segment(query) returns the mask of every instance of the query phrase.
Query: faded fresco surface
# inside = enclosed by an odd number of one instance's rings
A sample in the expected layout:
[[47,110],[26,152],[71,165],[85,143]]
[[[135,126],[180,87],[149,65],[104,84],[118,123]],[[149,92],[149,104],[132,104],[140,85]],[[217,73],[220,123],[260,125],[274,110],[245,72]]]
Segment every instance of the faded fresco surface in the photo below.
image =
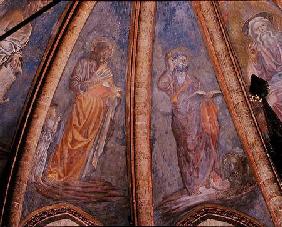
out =
[[39,0],[33,1],[35,0],[15,0],[11,1],[7,0],[0,0],[0,17],[5,17],[16,23],[15,25],[23,20],[27,19],[30,16],[35,13],[42,8],[52,2],[52,0]]
[[[250,93],[250,95],[256,95],[259,97],[251,99],[254,112],[264,137],[266,139],[267,145],[272,144],[268,148],[270,155],[282,177],[282,169],[279,168],[282,156],[280,151],[282,142],[282,34],[281,9],[271,1],[251,1],[235,2],[220,2],[219,5],[224,22],[232,45],[238,58],[246,88]],[[258,86],[254,86],[255,81]]]
[[[8,151],[11,144],[22,109],[37,68],[40,62],[49,39],[53,28],[58,20],[65,7],[68,2],[61,2],[34,20],[29,24],[20,29],[4,40],[0,42],[0,111],[1,115],[0,120],[0,150]],[[3,0],[0,5],[0,33],[1,35],[15,26],[31,14],[37,11],[48,3],[46,0],[30,1],[7,1]]]
[[125,125],[125,91],[128,38],[131,6],[129,2],[98,2],[89,17],[80,35],[67,64],[50,106],[37,148],[34,164],[25,196],[24,208],[22,218],[23,220],[30,212],[47,205],[58,203],[69,203],[79,207],[100,220],[105,225],[128,225],[129,208],[128,184],[126,162]]
[[190,3],[184,2],[158,2],[154,49],[153,74],[153,107],[152,111],[153,149],[153,186],[155,210],[155,223],[161,225],[174,224],[192,207],[206,202],[220,204],[238,210],[258,219],[262,223],[272,227],[272,223],[260,191],[257,186],[226,106],[203,42],[197,21]]

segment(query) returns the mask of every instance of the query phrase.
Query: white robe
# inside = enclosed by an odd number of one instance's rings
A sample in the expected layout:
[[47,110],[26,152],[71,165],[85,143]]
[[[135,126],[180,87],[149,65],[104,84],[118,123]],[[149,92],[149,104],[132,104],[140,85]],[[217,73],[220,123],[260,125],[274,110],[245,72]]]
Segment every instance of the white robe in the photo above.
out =
[[[13,83],[16,79],[15,73],[12,66],[9,61],[14,54],[18,54],[21,55],[23,49],[27,44],[29,40],[31,34],[32,28],[30,24],[28,24],[5,39],[0,42],[0,104],[9,101],[5,96],[8,91]],[[14,13],[18,16],[13,17],[13,13],[9,14],[9,17],[4,15],[0,20],[0,35],[4,34],[12,28],[23,20],[23,16],[19,10]]]
[[257,62],[250,61],[247,70],[249,79],[253,73],[254,74],[259,77],[267,81],[269,85],[269,94],[267,98],[268,103],[281,121],[282,121],[282,33],[277,33],[276,35],[277,41],[274,45],[269,48],[264,46],[260,44],[255,43],[251,46],[257,51],[258,57]]

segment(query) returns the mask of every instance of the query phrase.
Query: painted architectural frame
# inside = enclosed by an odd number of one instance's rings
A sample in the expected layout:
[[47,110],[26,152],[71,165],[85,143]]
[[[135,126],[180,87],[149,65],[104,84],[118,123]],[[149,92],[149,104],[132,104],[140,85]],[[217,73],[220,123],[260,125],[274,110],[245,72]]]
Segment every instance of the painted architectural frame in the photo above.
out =
[[[128,52],[127,80],[126,85],[126,128],[127,156],[131,213],[131,223],[139,225],[153,225],[154,219],[152,172],[151,124],[152,108],[152,92],[151,87],[152,81],[153,44],[155,33],[155,26],[156,2],[134,2],[132,5]],[[227,33],[224,28],[219,8],[217,2],[192,2],[193,8],[201,25],[201,32],[214,67],[219,85],[238,134],[248,158],[271,215],[274,225],[282,225],[282,196],[281,183],[275,174],[270,161],[266,153],[266,147],[255,118],[242,79],[241,71],[231,46]],[[21,213],[30,170],[32,166],[32,158],[35,152],[46,116],[57,86],[66,64],[77,39],[89,15],[96,4],[95,0],[83,2],[73,2],[65,12],[66,16],[62,22],[57,38],[50,47],[48,57],[44,58],[38,72],[38,86],[41,90],[35,90],[17,146],[17,154],[21,156],[19,164],[16,155],[15,162],[19,169],[10,183],[15,189],[12,196],[12,202],[6,206],[5,212],[9,213],[9,224],[17,227],[20,223]],[[252,221],[252,225],[256,226],[256,221]],[[208,204],[201,208],[208,209]],[[94,224],[94,220],[89,219],[90,223]],[[87,219],[88,215],[83,215]]]

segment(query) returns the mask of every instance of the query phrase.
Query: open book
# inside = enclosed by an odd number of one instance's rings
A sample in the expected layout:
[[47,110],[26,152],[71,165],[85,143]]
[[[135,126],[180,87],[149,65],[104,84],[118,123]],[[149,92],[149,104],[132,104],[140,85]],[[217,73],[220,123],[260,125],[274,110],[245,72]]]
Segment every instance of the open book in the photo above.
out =
[[200,90],[195,92],[188,98],[190,98],[196,95],[200,95],[205,96],[211,98],[217,95],[219,95],[223,93],[219,90],[215,90],[207,92],[202,90]]

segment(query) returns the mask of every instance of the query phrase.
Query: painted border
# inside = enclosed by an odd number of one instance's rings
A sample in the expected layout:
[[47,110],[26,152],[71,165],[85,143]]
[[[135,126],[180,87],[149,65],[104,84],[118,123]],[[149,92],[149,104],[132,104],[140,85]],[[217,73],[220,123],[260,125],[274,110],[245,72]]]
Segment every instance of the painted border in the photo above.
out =
[[[65,21],[64,26],[60,31],[60,35],[51,49],[53,50],[52,54],[46,57],[46,61],[40,73],[42,75],[40,80],[36,87],[33,99],[28,111],[31,118],[26,120],[22,131],[25,131],[26,135],[22,134],[19,141],[25,141],[24,144],[19,143],[17,148],[22,152],[22,156],[19,162],[19,167],[16,171],[15,182],[13,186],[12,199],[11,207],[6,211],[8,216],[8,226],[18,226],[20,222],[23,201],[28,179],[29,173],[32,166],[32,159],[39,139],[49,106],[67,62],[81,31],[97,1],[75,1],[66,21]],[[12,187],[9,188],[12,192]],[[45,80],[43,82],[43,76]]]
[[28,123],[28,119],[30,115],[31,106],[32,106],[34,102],[34,98],[39,89],[36,87],[41,85],[46,69],[56,50],[56,46],[58,46],[58,40],[62,34],[60,33],[61,29],[63,30],[66,24],[65,21],[68,20],[68,16],[71,12],[73,8],[74,3],[71,2],[67,4],[65,9],[59,18],[57,23],[56,23],[49,40],[48,41],[46,49],[41,60],[40,64],[37,69],[34,77],[31,84],[23,106],[22,111],[19,117],[12,143],[9,149],[9,155],[7,152],[7,163],[4,172],[8,175],[2,175],[2,179],[0,183],[1,192],[0,197],[0,226],[2,222],[3,214],[5,208],[8,195],[8,189],[13,177],[17,173],[15,173],[14,169],[17,168],[16,161],[20,154],[19,149],[20,145],[25,141],[22,140],[25,129]]
[[236,57],[229,41],[227,33],[224,28],[219,10],[218,9],[217,2],[211,1],[198,1],[192,3],[195,11],[196,12],[207,48],[215,69],[218,82],[222,91],[236,129],[243,145],[244,150],[246,152],[258,184],[259,185],[268,208],[274,223],[277,226],[282,226],[282,192],[280,183],[277,178],[267,155],[266,148],[250,105],[245,89],[241,71],[237,61]]
[[176,223],[176,226],[197,226],[202,222],[210,218],[212,218],[216,220],[223,221],[231,224],[235,226],[252,227],[262,227],[262,226],[256,219],[236,210],[219,205],[215,204],[201,204],[191,209],[181,220]]
[[139,22],[139,18],[141,6],[140,1],[136,1],[132,3],[131,18],[129,38],[128,55],[127,81],[126,86],[126,111],[125,115],[126,121],[126,137],[127,147],[126,145],[127,153],[127,162],[129,183],[130,199],[131,216],[130,225],[137,225],[137,214],[136,201],[135,172],[134,168],[135,162],[135,156],[134,143],[133,139],[134,133],[134,93],[135,77],[136,63],[136,59],[137,45],[136,47]]
[[60,204],[56,204],[44,207],[34,211],[27,216],[20,224],[20,226],[28,227],[39,226],[44,226],[48,224],[53,221],[59,220],[63,217],[68,218],[80,225],[85,226],[103,226],[102,222],[92,216],[78,207],[75,206],[71,204],[65,203],[58,203]]
[[13,183],[14,175],[16,175],[18,166],[16,160],[18,160],[21,154],[20,149],[21,145],[24,143],[23,139],[24,133],[30,119],[30,115],[35,98],[41,85],[46,73],[55,53],[58,46],[58,42],[61,38],[63,34],[61,31],[64,30],[70,17],[69,15],[72,14],[76,4],[72,2],[67,4],[65,9],[59,18],[53,30],[50,38],[47,44],[47,47],[44,53],[39,66],[36,71],[36,74],[33,79],[22,110],[16,130],[12,143],[9,154],[9,159],[4,170],[8,174],[5,175],[0,183],[1,190],[0,201],[0,206],[1,210],[0,217],[0,226],[2,223],[3,219],[7,219],[5,214],[5,210],[9,203],[11,199],[11,193],[8,193],[11,184]]
[[132,100],[133,98],[133,120],[132,124],[133,134],[132,136],[133,144],[135,186],[135,194],[133,194],[136,204],[136,208],[135,213],[136,217],[135,225],[142,226],[150,226],[154,225],[153,214],[153,203],[152,180],[152,158],[151,135],[151,114],[152,92],[151,88],[152,78],[152,70],[153,50],[155,27],[156,1],[140,1],[140,8],[138,18],[138,23],[134,44],[136,47],[136,53],[134,69],[134,90]]
[[282,0],[273,0],[273,1],[277,6],[278,7],[281,9],[282,9]]
[[[154,22],[156,7],[156,2],[145,2],[137,1],[133,3],[131,18],[131,22],[129,42],[129,60],[127,76],[126,115],[126,124],[130,126],[127,130],[127,156],[130,181],[129,186],[131,194],[131,210],[133,217],[131,217],[135,225],[153,225],[152,173],[151,146],[150,136],[151,122],[151,89],[152,59],[154,31]],[[47,56],[40,72],[43,76],[37,85],[31,105],[29,105],[29,118],[25,121],[21,136],[17,148],[20,150],[22,157],[16,157],[19,162],[19,168],[15,170],[17,176],[15,176],[15,184],[10,186],[10,192],[13,187],[12,204],[6,212],[8,216],[8,226],[18,226],[20,222],[24,195],[27,185],[29,173],[32,166],[32,159],[38,143],[47,112],[60,79],[76,41],[87,19],[95,5],[97,1],[75,1],[72,11],[69,15],[64,27],[60,32],[61,36],[57,40],[57,45],[53,46],[54,53]]]

